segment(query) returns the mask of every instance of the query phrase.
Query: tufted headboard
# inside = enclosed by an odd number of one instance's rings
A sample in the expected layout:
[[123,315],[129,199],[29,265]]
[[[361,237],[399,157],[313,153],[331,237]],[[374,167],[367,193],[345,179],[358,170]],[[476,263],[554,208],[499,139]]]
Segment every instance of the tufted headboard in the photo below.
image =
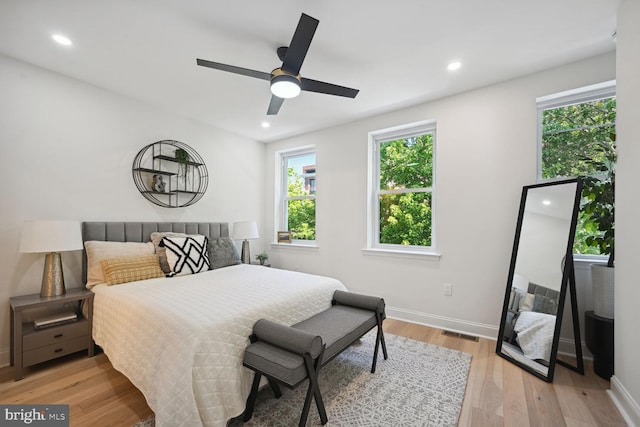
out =
[[530,282],[528,286],[528,293],[539,294],[550,298],[556,300],[559,298],[559,291],[550,289],[546,287]]
[[[190,234],[201,234],[207,236],[207,238],[212,239],[229,236],[229,228],[228,223],[224,222],[82,222],[82,236],[83,242],[92,240],[103,241],[132,242],[146,242],[150,241],[150,236],[152,232],[176,232]],[[82,280],[85,284],[87,280],[87,264],[86,251],[83,251],[82,270]]]

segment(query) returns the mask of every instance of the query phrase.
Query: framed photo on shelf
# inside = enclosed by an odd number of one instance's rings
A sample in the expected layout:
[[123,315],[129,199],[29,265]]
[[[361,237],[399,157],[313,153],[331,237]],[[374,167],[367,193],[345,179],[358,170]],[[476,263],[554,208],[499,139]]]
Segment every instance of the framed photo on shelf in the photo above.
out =
[[288,231],[278,231],[277,234],[277,242],[280,243],[291,243],[291,233]]

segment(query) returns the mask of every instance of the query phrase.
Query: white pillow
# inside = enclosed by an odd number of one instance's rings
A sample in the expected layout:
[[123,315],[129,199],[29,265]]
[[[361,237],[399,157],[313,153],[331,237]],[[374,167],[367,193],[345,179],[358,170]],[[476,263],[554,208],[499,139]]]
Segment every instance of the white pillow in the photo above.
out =
[[193,235],[185,237],[163,237],[162,244],[166,249],[166,255],[169,267],[171,268],[170,276],[175,276],[193,274],[208,270],[210,266],[207,247],[207,238],[203,235]]
[[534,303],[535,299],[535,295],[530,293],[525,294],[527,295],[521,296],[519,304],[519,311],[531,311],[533,308]]
[[154,245],[150,242],[145,243],[131,242],[90,241],[86,241],[85,246],[87,257],[87,280],[86,287],[90,289],[95,286],[106,282],[101,262],[105,259],[152,255],[155,253]]

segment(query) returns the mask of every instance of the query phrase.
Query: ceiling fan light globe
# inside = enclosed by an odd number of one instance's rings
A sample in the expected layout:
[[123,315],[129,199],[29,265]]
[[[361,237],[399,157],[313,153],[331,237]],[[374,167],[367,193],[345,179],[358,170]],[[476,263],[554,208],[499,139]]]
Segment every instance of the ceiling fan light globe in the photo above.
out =
[[299,95],[301,91],[300,82],[293,76],[282,74],[284,75],[279,75],[272,78],[270,87],[272,94],[280,98],[286,99],[295,97]]

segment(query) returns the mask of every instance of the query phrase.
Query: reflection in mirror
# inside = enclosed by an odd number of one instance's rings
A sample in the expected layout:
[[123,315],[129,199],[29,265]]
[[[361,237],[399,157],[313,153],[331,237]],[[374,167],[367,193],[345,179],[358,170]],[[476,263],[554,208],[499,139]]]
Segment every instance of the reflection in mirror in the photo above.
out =
[[517,226],[497,345],[497,353],[547,381],[552,381],[554,370],[565,296],[569,278],[573,276],[572,248],[581,189],[581,182],[575,179],[524,187]]

